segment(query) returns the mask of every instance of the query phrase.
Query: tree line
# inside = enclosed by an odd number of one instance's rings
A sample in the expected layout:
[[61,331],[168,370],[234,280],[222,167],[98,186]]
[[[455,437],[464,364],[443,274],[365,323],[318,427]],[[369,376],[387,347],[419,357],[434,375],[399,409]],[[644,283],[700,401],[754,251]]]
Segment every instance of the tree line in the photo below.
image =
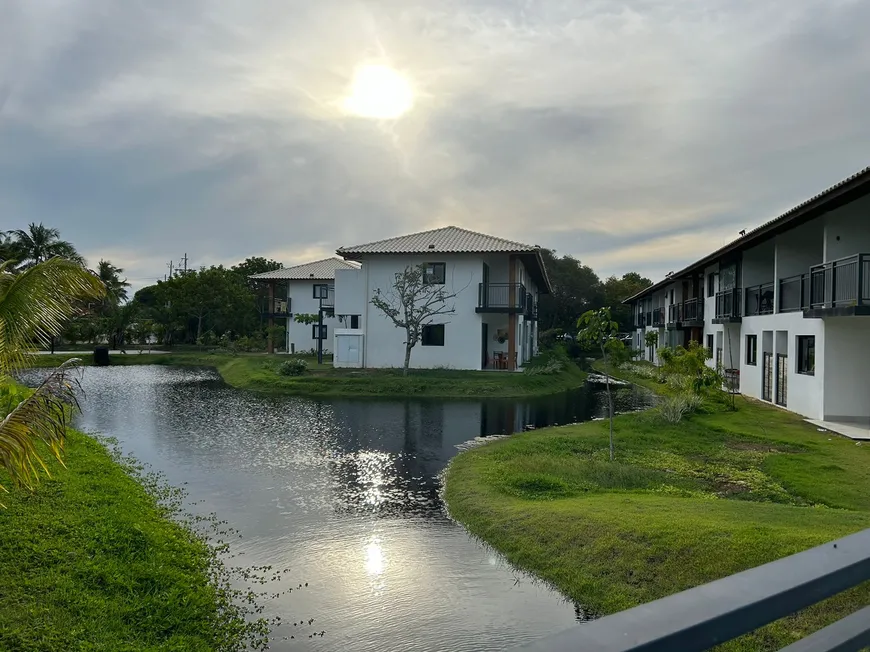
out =
[[[129,297],[130,286],[122,267],[109,260],[100,260],[91,271],[107,289],[102,299],[81,305],[76,316],[68,323],[61,336],[63,342],[69,344],[107,343],[114,347],[136,344],[156,343],[165,346],[198,344],[211,346],[232,341],[239,349],[264,350],[269,332],[264,316],[268,299],[268,286],[248,278],[252,275],[282,268],[282,263],[261,257],[250,257],[231,268],[220,265],[174,272],[171,277],[142,288]],[[621,304],[622,300],[649,286],[652,281],[634,272],[602,279],[591,268],[572,256],[545,249],[542,256],[552,285],[552,294],[541,296],[538,309],[539,329],[542,333],[574,333],[578,315],[606,306],[610,307],[613,320],[623,332],[632,329],[632,308]],[[82,264],[84,260],[72,243],[62,239],[59,230],[31,223],[28,228],[0,233],[0,260],[15,261],[11,269],[22,270],[56,256]],[[284,326],[274,326],[272,335],[276,342],[282,342]],[[286,295],[286,287],[278,283],[274,296],[279,297]]]

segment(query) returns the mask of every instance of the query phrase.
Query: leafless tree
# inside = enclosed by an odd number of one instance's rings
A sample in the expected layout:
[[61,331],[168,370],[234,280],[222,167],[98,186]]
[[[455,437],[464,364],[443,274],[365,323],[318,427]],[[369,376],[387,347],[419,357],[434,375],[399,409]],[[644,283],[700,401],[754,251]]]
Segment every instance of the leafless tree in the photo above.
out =
[[403,271],[396,274],[394,284],[385,292],[378,288],[370,302],[383,313],[396,327],[405,330],[405,352],[403,374],[407,376],[412,348],[421,341],[424,327],[431,324],[436,316],[455,313],[455,307],[449,302],[457,296],[456,292],[448,292],[443,284],[432,283],[427,274],[425,265],[421,266],[409,266]]

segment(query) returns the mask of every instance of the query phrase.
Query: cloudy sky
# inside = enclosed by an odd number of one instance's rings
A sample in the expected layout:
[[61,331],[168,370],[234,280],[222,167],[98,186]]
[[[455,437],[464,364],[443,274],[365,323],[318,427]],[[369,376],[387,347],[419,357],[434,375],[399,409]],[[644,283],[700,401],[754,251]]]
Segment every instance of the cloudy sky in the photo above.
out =
[[[452,224],[572,253],[604,275],[638,270],[657,278],[870,164],[870,3],[865,0],[444,0],[0,0],[0,231],[39,221],[59,228],[92,262],[103,256],[124,267],[136,288],[164,275],[167,262],[187,253],[192,264],[234,263],[250,255],[266,255],[291,265],[331,254],[336,247]],[[360,99],[354,85],[373,65],[401,76],[365,88]],[[360,115],[359,99],[389,113],[412,107],[395,119]]]

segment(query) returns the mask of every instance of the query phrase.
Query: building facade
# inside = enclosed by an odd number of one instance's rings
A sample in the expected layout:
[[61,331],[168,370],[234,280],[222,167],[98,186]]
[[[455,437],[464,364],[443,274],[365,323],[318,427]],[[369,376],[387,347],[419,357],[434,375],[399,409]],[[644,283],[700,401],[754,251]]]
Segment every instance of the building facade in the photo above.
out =
[[870,385],[867,381],[870,364],[870,167],[831,188],[625,301],[635,306],[635,345],[647,360],[658,362],[656,352],[645,345],[646,332],[657,332],[661,345],[686,344],[693,339],[704,345],[711,354],[710,364],[719,366],[739,382],[740,392],[798,413],[812,420],[870,430]]
[[344,327],[338,327],[334,334],[334,366],[380,368],[403,367],[405,352],[405,330],[395,326],[371,301],[376,293],[389,297],[397,275],[411,267],[423,267],[428,283],[436,284],[452,297],[448,301],[450,312],[436,316],[423,327],[422,340],[413,349],[409,365],[414,368],[491,369],[516,370],[537,353],[537,308],[539,295],[549,292],[549,283],[539,247],[515,242],[454,227],[444,228],[338,249],[337,254],[359,264],[359,269],[337,270],[335,285],[335,312]]

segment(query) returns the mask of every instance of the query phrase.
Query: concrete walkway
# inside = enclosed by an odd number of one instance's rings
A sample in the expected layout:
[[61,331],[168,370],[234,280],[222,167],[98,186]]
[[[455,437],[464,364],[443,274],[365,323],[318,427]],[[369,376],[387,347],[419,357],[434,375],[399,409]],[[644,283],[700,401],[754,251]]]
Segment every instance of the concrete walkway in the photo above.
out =
[[[124,354],[119,350],[110,350],[109,355],[156,355],[169,353],[168,351],[160,350],[139,350],[135,348],[129,348]],[[93,356],[93,350],[75,351],[68,351],[56,350],[53,355],[65,355],[79,357]],[[38,351],[37,354],[42,355],[51,355],[51,351]]]
[[806,421],[816,426],[841,435],[854,440],[865,441],[870,441],[870,419],[866,424],[856,423],[845,423],[806,419]]

